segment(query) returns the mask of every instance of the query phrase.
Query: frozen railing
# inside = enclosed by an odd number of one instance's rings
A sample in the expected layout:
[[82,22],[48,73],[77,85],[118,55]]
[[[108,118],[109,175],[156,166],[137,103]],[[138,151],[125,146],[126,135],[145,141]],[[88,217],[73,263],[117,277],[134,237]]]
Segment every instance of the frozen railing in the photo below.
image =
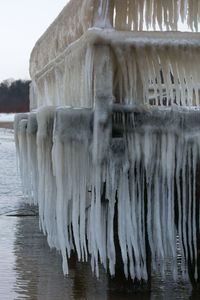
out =
[[[200,5],[194,0],[167,1],[161,0],[143,1],[100,0],[77,1],[71,0],[36,44],[31,54],[30,67],[30,73],[32,78],[31,97],[31,109],[47,105],[69,105],[77,107],[93,107],[95,102],[93,89],[95,77],[95,64],[98,65],[95,54],[96,45],[107,45],[110,49],[109,54],[112,82],[112,92],[114,101],[126,104],[164,105],[199,106],[199,82],[198,75],[200,70],[199,59],[200,53],[199,33],[179,32],[181,22],[187,25],[190,31],[198,29]],[[168,32],[159,32],[163,30],[168,30]],[[147,30],[159,30],[154,32]]]
[[96,57],[96,49],[102,45],[107,45],[108,49],[108,56],[110,67],[110,82],[112,89],[113,102],[128,104],[159,105],[170,106],[174,104],[180,106],[199,106],[199,97],[200,83],[198,74],[200,74],[200,50],[200,33],[170,32],[122,32],[107,30],[90,29],[77,41],[71,45],[57,58],[48,64],[42,71],[37,73],[33,78],[32,88],[35,94],[32,101],[34,107],[39,107],[45,105],[68,105],[78,107],[93,107],[95,102],[94,95],[94,83],[99,62]]
[[[200,3],[196,0],[158,0],[134,0],[130,1],[124,0],[71,0],[47,30],[38,41],[32,51],[30,69],[31,76],[33,76],[47,64],[64,51],[65,48],[78,39],[91,27],[102,27],[100,28],[112,27],[119,31],[134,31],[157,30],[171,30],[175,31],[188,28],[192,31],[198,31],[200,16]],[[181,27],[184,23],[185,27]]]

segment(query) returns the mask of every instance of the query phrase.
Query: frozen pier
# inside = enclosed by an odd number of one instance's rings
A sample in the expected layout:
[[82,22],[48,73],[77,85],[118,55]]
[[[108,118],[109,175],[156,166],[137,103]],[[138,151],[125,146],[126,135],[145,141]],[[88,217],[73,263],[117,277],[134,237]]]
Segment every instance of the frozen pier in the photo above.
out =
[[127,278],[147,281],[150,275],[149,263],[165,277],[167,257],[173,262],[171,269],[174,279],[180,278],[186,281],[189,277],[195,282],[199,277],[198,261],[199,223],[199,192],[198,181],[200,150],[200,63],[199,32],[179,32],[180,22],[187,23],[191,31],[198,31],[200,8],[196,1],[174,1],[172,15],[170,1],[153,0],[150,5],[145,1],[131,1],[103,0],[77,1],[71,0],[58,17],[36,44],[31,54],[30,73],[32,78],[31,93],[31,114],[17,114],[15,121],[15,135],[24,191],[28,196],[30,202],[38,203],[41,228],[46,235],[50,246],[60,250],[63,260],[63,272],[68,274],[68,260],[72,251],[76,251],[78,259],[82,261],[91,261],[92,270],[99,276],[99,261],[111,275],[115,277],[115,266],[120,256],[123,263],[124,273]]

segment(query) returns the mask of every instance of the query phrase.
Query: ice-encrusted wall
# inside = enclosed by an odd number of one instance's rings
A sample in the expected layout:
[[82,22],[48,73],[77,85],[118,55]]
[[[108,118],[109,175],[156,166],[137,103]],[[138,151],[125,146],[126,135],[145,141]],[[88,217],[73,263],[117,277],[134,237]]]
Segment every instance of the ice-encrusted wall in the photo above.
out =
[[[75,1],[71,0],[64,10],[37,43],[31,55],[30,71],[32,78],[31,97],[33,112],[15,116],[15,137],[24,191],[31,203],[38,203],[39,208],[40,226],[47,238],[50,246],[58,249],[62,253],[64,274],[68,274],[68,261],[72,251],[76,251],[79,261],[90,260],[93,271],[98,275],[100,262],[114,277],[116,262],[120,254],[115,251],[119,247],[126,277],[148,280],[149,257],[151,257],[151,266],[165,276],[168,258],[172,261],[171,270],[174,278],[188,279],[188,263],[194,266],[193,278],[198,279],[197,262],[198,258],[199,218],[199,200],[197,178],[200,157],[199,64],[200,52],[199,33],[170,32],[179,28],[180,19],[188,23],[191,30],[198,30],[199,14],[199,4],[194,0],[164,1],[160,0],[144,1],[120,1],[116,0],[86,1]],[[160,32],[144,31],[159,27]],[[169,32],[161,32],[164,28]]]

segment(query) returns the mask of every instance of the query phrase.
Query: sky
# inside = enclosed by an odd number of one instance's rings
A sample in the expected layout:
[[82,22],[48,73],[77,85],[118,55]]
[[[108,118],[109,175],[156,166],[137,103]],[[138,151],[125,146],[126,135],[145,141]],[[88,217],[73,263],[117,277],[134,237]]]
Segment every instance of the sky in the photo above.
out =
[[30,54],[36,42],[56,17],[69,0],[0,0],[0,82],[7,79],[29,79],[29,60]]

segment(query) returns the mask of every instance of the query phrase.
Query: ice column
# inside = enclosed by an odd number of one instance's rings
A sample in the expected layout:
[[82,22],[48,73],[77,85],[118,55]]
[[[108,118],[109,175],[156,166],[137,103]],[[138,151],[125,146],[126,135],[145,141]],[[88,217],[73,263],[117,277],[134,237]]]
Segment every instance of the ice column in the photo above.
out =
[[27,145],[28,167],[27,172],[28,170],[30,180],[29,195],[29,199],[32,199],[34,205],[38,204],[38,169],[37,150],[36,137],[38,125],[37,127],[37,123],[36,114],[37,113],[33,112],[28,115],[27,128]]
[[57,190],[56,205],[56,209],[57,231],[59,247],[61,251],[63,259],[63,269],[64,273],[68,273],[68,267],[67,260],[70,256],[71,250],[75,247],[79,260],[86,261],[88,257],[87,240],[86,242],[87,231],[86,227],[88,223],[87,216],[87,212],[91,204],[89,203],[91,187],[91,158],[90,147],[92,135],[91,127],[92,125],[92,112],[88,109],[83,109],[64,108],[56,110],[56,116],[54,136],[53,157],[53,164],[56,181]]
[[38,202],[39,208],[40,224],[41,228],[45,234],[47,234],[48,241],[50,246],[58,248],[57,241],[56,215],[55,201],[57,192],[56,188],[55,179],[53,174],[52,161],[53,134],[53,127],[54,121],[55,107],[45,107],[37,111],[37,121],[38,125],[37,138],[37,147],[38,169],[38,183],[39,181],[38,190]]

